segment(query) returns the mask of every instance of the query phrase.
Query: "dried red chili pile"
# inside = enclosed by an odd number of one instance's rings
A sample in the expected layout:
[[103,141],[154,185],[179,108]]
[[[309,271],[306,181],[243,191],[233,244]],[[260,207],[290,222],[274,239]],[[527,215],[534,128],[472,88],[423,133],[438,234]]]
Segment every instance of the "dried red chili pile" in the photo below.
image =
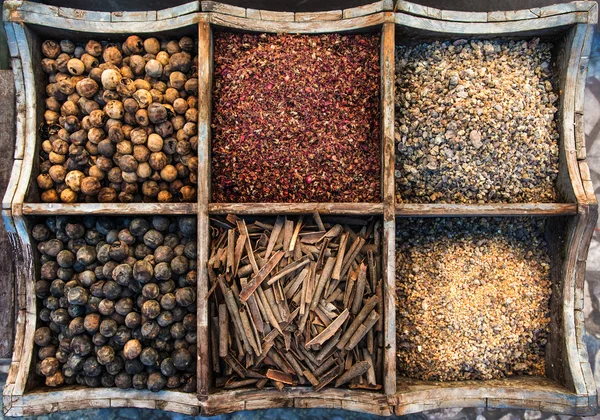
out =
[[379,37],[375,35],[264,35],[219,33],[215,35],[214,51],[215,65],[212,143],[213,200],[217,202],[380,202],[379,75]]

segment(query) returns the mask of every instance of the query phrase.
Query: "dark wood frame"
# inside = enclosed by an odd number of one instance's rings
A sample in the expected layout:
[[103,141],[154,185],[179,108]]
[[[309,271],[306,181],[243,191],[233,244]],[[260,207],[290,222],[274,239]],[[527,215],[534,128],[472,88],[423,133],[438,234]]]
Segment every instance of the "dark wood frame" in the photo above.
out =
[[[598,16],[595,2],[578,2],[522,11],[479,13],[443,11],[399,0],[394,9],[391,0],[384,0],[368,5],[350,9],[310,13],[275,12],[241,8],[210,1],[189,3],[166,10],[135,12],[93,12],[25,2],[5,2],[3,16],[14,74],[17,110],[15,153],[10,182],[2,203],[2,215],[16,255],[17,322],[14,354],[3,396],[6,415],[32,415],[64,410],[107,407],[138,407],[169,410],[190,414],[214,415],[247,409],[283,407],[317,407],[340,408],[383,415],[404,414],[445,407],[502,407],[531,408],[565,414],[588,415],[597,412],[597,395],[583,340],[583,282],[587,253],[598,211],[585,158],[583,123],[583,94],[593,28]],[[326,214],[382,216],[384,235],[382,255],[384,271],[385,378],[382,392],[331,389],[315,392],[310,388],[287,388],[283,391],[247,389],[214,393],[212,388],[208,313],[204,298],[208,285],[206,267],[209,249],[209,215],[230,213],[254,215],[287,214],[309,214],[316,211]],[[239,204],[210,202],[210,163],[212,56],[212,29],[216,27],[255,32],[319,33],[375,30],[381,33],[382,190],[380,203]],[[33,335],[36,323],[36,300],[33,288],[36,269],[28,225],[30,217],[53,214],[157,214],[196,214],[198,219],[198,396],[170,391],[155,393],[147,391],[66,387],[56,390],[29,390],[28,385],[33,365]],[[424,38],[553,36],[561,39],[557,61],[561,74],[559,123],[561,138],[558,190],[562,202],[546,204],[432,205],[395,203],[394,166],[394,49],[398,39],[407,35]],[[71,34],[74,39],[96,36],[122,38],[127,34],[174,33],[197,25],[199,45],[199,144],[198,203],[173,204],[41,204],[36,201],[35,175],[38,145],[36,126],[43,112],[37,104],[36,81],[40,79],[34,64],[39,53],[39,34]],[[548,225],[549,241],[563,261],[556,271],[560,300],[554,300],[553,322],[558,326],[551,340],[557,368],[548,370],[548,378],[512,378],[501,380],[442,383],[396,380],[395,304],[395,218],[408,217],[456,216],[550,216]]]

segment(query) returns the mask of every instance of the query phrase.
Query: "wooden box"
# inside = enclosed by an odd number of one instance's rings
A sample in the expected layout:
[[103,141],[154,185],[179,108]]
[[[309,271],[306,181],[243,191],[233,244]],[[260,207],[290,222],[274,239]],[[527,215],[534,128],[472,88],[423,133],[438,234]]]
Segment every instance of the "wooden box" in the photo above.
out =
[[[14,0],[4,3],[4,23],[8,37],[17,98],[16,147],[10,183],[2,204],[2,215],[14,248],[17,270],[15,276],[18,312],[14,355],[3,396],[5,414],[19,416],[87,408],[114,407],[137,407],[161,409],[189,414],[215,415],[248,409],[287,407],[312,408],[340,408],[383,415],[404,414],[445,407],[506,407],[536,409],[563,414],[590,415],[597,412],[597,394],[583,339],[583,285],[587,252],[597,217],[597,206],[585,157],[583,122],[583,95],[597,5],[593,2],[577,2],[528,10],[482,13],[444,11],[400,1],[395,5],[386,0],[357,8],[310,13],[272,12],[231,6],[214,2],[193,2],[169,9],[138,12],[105,12],[85,11]],[[210,246],[210,216],[231,213],[241,215],[311,214],[314,210],[324,214],[378,216],[383,220],[384,338],[384,379],[382,392],[327,388],[317,393],[308,387],[256,390],[215,391],[211,372],[208,306],[203,298],[208,290],[207,262]],[[381,124],[381,203],[212,203],[210,182],[212,62],[212,34],[216,30],[268,33],[308,33],[376,32],[380,34]],[[36,300],[33,280],[38,274],[29,229],[33,217],[54,215],[189,214],[198,217],[198,324],[197,395],[168,391],[153,393],[149,391],[72,387],[53,389],[35,387],[33,334],[36,327]],[[462,38],[524,38],[536,36],[556,43],[556,61],[560,76],[560,106],[557,120],[560,134],[560,172],[556,186],[560,202],[547,204],[395,204],[394,85],[395,46],[417,40],[440,40]],[[91,38],[124,40],[128,34],[191,34],[199,40],[198,203],[164,204],[41,204],[35,184],[40,143],[37,132],[43,113],[44,76],[39,68],[40,44],[46,38],[82,40]],[[499,380],[439,383],[396,379],[395,286],[395,218],[408,217],[456,216],[546,216],[549,246],[557,262],[554,272],[555,293],[552,298],[552,327],[546,377],[518,377]]]

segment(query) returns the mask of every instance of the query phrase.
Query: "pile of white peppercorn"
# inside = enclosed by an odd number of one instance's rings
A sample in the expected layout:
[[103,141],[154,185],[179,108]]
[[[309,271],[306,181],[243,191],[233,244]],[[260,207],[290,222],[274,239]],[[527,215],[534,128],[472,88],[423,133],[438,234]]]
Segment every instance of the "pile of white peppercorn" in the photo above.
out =
[[121,43],[91,41],[80,45],[67,40],[59,41],[47,40],[42,43],[42,68],[48,75],[44,119],[41,129],[40,171],[37,180],[43,202],[157,202],[195,201],[197,192],[197,130],[198,112],[197,43],[189,37],[162,42],[155,38],[142,39],[134,34]]
[[171,218],[158,215],[151,218],[99,217],[71,217],[59,216],[47,218],[44,223],[35,225],[31,231],[40,255],[40,276],[35,283],[35,293],[40,302],[37,327],[34,338],[37,355],[36,373],[45,377],[45,385],[53,387],[75,383],[92,387],[113,387],[158,390],[178,388],[186,392],[194,392],[196,388],[196,230],[196,217]]

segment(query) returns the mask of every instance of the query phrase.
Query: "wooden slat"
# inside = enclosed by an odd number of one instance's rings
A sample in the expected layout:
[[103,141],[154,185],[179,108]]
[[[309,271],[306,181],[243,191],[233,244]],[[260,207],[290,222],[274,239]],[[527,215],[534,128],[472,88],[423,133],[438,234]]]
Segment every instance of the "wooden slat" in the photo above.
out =
[[571,203],[540,203],[530,204],[526,203],[506,204],[499,203],[497,204],[396,204],[395,211],[397,217],[453,217],[476,216],[565,216],[577,214],[577,204]]
[[383,24],[381,40],[381,78],[380,82],[381,88],[381,141],[382,163],[382,197],[384,205],[384,216],[386,220],[392,220],[394,216],[395,192],[395,148],[394,129],[395,123],[394,118],[395,100],[394,96],[395,72],[395,26],[392,22]]
[[575,1],[568,3],[556,4],[542,7],[510,11],[478,12],[448,10],[425,6],[407,1],[403,0],[398,0],[396,7],[396,11],[427,18],[441,20],[457,22],[484,22],[488,21],[493,22],[513,20],[520,20],[533,19],[577,12],[589,12],[593,7],[594,2],[580,1]]
[[12,206],[12,202],[15,192],[16,191],[21,173],[21,170],[23,161],[20,159],[15,159],[12,164],[12,168],[10,172],[10,177],[6,188],[7,188],[3,196],[2,209],[11,210]]
[[[14,289],[15,285],[14,278],[14,271],[11,254],[12,250],[9,241],[8,233],[11,228],[12,220],[6,227],[4,222],[0,224],[0,261],[4,261],[3,268],[0,272],[0,358],[11,357],[15,333],[14,328],[15,314]],[[15,144],[15,111],[14,107],[15,93],[12,70],[1,70],[0,75],[0,92],[3,92],[3,100],[0,104],[0,167],[11,169]],[[11,175],[11,171],[3,170],[0,173],[0,196],[4,195]]]
[[22,398],[15,401],[11,406],[8,415],[39,415],[62,411],[82,409],[93,409],[115,407],[151,408],[177,412],[190,415],[197,415],[199,411],[199,402],[194,394],[172,391],[165,391],[157,393],[145,390],[136,390],[132,389],[122,390],[115,388],[91,388],[79,386],[67,386],[59,390],[47,388],[29,393]]
[[575,102],[574,106],[575,130],[574,134],[578,160],[582,160],[586,158],[585,130],[584,115],[583,116],[585,97],[585,90],[590,54],[595,30],[594,26],[587,25],[587,28],[579,61],[579,68],[575,88]]
[[337,32],[353,31],[380,25],[383,21],[383,13],[378,13],[370,15],[333,21],[307,22],[261,20],[254,18],[247,18],[218,13],[211,13],[210,16],[211,23],[219,26],[236,29],[255,32],[280,33],[296,33],[313,34]]
[[325,21],[338,20],[342,19],[342,10],[329,10],[331,11],[319,12],[296,12],[294,19],[299,22],[308,21]]
[[381,42],[381,91],[382,167],[382,193],[384,205],[383,230],[382,269],[384,315],[383,319],[384,337],[384,347],[383,389],[386,395],[396,394],[396,316],[395,253],[395,179],[394,175],[395,163],[394,116],[395,101],[394,94],[395,72],[394,68],[395,58],[395,25],[390,22],[383,24]]
[[[14,159],[23,159],[25,143],[24,139],[25,133],[26,108],[24,79],[23,77],[22,66],[20,58],[11,58],[11,64],[14,81],[15,99],[14,103],[15,123],[16,127],[13,129],[16,130],[13,140],[15,144],[14,151]],[[12,26],[12,24],[6,24],[8,25]]]
[[398,25],[409,28],[438,33],[445,36],[471,36],[514,35],[525,32],[533,32],[540,31],[546,28],[554,28],[571,25],[579,23],[588,23],[589,17],[589,12],[574,12],[570,13],[527,20],[520,20],[500,22],[463,22],[436,20],[402,13],[395,13],[395,20]]
[[157,21],[157,15],[156,11],[127,11],[125,12],[119,11],[111,13],[111,22],[138,22]]
[[246,17],[246,9],[242,7],[234,6],[219,2],[211,1],[201,1],[201,7],[203,12],[209,12],[226,14],[234,16],[242,17]]
[[345,19],[368,15],[384,11],[392,11],[393,7],[393,0],[382,0],[376,2],[355,7],[346,9],[343,10],[343,18]]
[[[23,160],[18,183],[11,202],[13,216],[20,216],[21,210],[18,205],[23,202],[28,189],[34,163],[37,137],[36,106],[36,88],[32,55],[27,34],[28,29],[21,25],[13,24],[13,30],[21,61],[24,87],[24,108],[18,108],[19,112],[25,114],[23,145]],[[16,149],[20,147],[17,142]]]
[[172,18],[188,14],[194,13],[200,11],[200,1],[194,1],[187,3],[181,5],[168,8],[157,11],[157,20],[160,20]]
[[198,226],[198,271],[197,294],[198,298],[197,323],[198,351],[197,363],[198,395],[203,396],[207,395],[212,382],[212,366],[210,360],[209,338],[210,330],[210,321],[208,301],[205,297],[208,291],[208,278],[207,263],[210,251],[210,226],[208,210],[208,203],[210,199],[210,173],[211,116],[212,66],[213,55],[212,32],[208,19],[203,19],[198,26],[198,69],[199,85],[198,148],[198,214],[197,218]]
[[350,391],[342,389],[325,388],[318,392],[314,392],[311,388],[303,387],[289,387],[280,392],[273,388],[266,388],[262,390],[246,389],[226,391],[219,391],[211,394],[202,404],[202,414],[210,416],[230,413],[247,409],[263,409],[292,407],[301,408],[338,408],[379,415],[391,415],[391,408],[384,394],[365,391]]
[[[10,200],[4,216],[12,221],[10,203],[17,212],[13,225],[18,234],[14,253],[24,256],[18,267],[16,304],[20,308],[16,339],[18,344],[5,395],[11,403],[5,406],[11,414],[42,414],[58,410],[117,406],[150,407],[195,415],[200,403],[204,413],[220,414],[243,409],[283,407],[334,407],[389,416],[394,404],[398,414],[451,406],[508,406],[542,408],[564,413],[590,414],[596,406],[590,398],[592,382],[588,364],[582,361],[583,350],[578,337],[568,336],[564,340],[570,353],[568,371],[575,370],[575,387],[580,396],[544,378],[441,384],[418,384],[395,380],[395,216],[529,216],[578,215],[579,219],[570,235],[569,267],[564,270],[565,298],[571,303],[580,286],[574,279],[580,279],[587,253],[589,232],[596,208],[591,202],[542,204],[428,205],[393,204],[393,130],[391,138],[392,151],[386,151],[393,122],[393,105],[390,125],[382,124],[383,166],[383,203],[210,204],[210,148],[212,44],[209,20],[218,25],[250,31],[319,33],[347,31],[382,25],[382,113],[393,100],[393,48],[394,26],[384,23],[387,15],[381,11],[389,1],[383,1],[380,9],[362,8],[375,14],[362,16],[343,10],[343,20],[324,22],[307,21],[303,22],[257,21],[246,13],[233,16],[213,11],[203,14],[194,9],[186,11],[186,16],[178,16],[177,12],[128,12],[124,16],[112,15],[121,22],[89,22],[93,15],[85,16],[76,11],[34,4],[13,15],[16,21],[89,33],[152,33],[199,23],[199,170],[198,203],[158,204],[52,204],[22,203],[29,184],[35,143],[35,99],[32,78],[23,78],[29,108],[23,121],[25,161],[25,175],[23,181],[16,178],[19,188],[16,201]],[[307,388],[296,388],[279,392],[272,389],[209,393],[212,380],[209,348],[208,309],[202,298],[208,290],[206,264],[209,247],[209,214],[309,214],[315,211],[325,214],[384,215],[384,244],[383,248],[385,339],[385,374],[384,392],[376,393],[353,390],[323,390],[317,393]],[[35,325],[33,282],[26,280],[34,277],[31,248],[25,222],[24,215],[69,214],[198,214],[198,338],[198,391],[201,403],[194,395],[168,391],[157,393],[133,390],[70,388],[44,393],[33,392],[22,396],[32,364],[32,335]],[[448,36],[469,34],[482,35],[519,33],[582,23],[592,20],[589,3],[579,2],[575,6],[536,9],[530,13],[542,18],[526,19],[524,14],[505,14],[505,23],[482,22],[483,15],[474,16],[477,22],[455,22],[464,18],[448,12],[436,19],[448,18],[454,21],[437,22],[405,13],[396,14],[396,22],[410,32],[414,29],[431,31]],[[570,166],[571,183],[579,183],[577,200],[590,200],[582,190],[588,182],[582,164]],[[571,306],[565,305],[564,328],[574,335],[581,326],[580,317],[576,317]],[[576,55],[569,56],[569,69],[573,65],[581,82],[580,60],[587,55],[584,48]],[[31,53],[27,49],[24,55],[13,56],[31,73]],[[580,100],[567,96],[568,109],[577,113]],[[568,153],[575,154],[573,136],[567,136]],[[20,44],[29,47],[21,32]],[[502,20],[502,16],[492,15],[493,19]]]
[[507,379],[448,382],[421,381],[402,378],[398,379],[398,391],[395,413],[399,415],[446,407],[455,407],[478,406],[481,399],[487,400],[487,407],[494,408],[538,409],[542,405],[552,412],[563,414],[570,414],[576,407],[583,414],[593,414],[593,409],[586,403],[586,397],[577,395],[566,388],[547,378],[541,377],[512,377]]
[[273,21],[287,21],[289,22],[294,21],[294,12],[283,12],[263,10],[260,10],[260,16],[262,20]]
[[383,371],[384,379],[383,390],[388,395],[392,395],[396,393],[396,279],[395,256],[395,220],[384,220],[383,225],[383,253],[382,263],[383,273],[384,315],[384,369]]
[[111,13],[109,12],[92,11],[86,10],[76,9],[65,7],[58,7],[58,15],[62,17],[76,19],[91,21],[100,21],[109,22],[111,19]]
[[88,21],[32,12],[20,12],[17,17],[13,17],[21,22],[52,28],[62,28],[81,33],[106,34],[114,34],[119,35],[133,33],[140,35],[145,34],[153,34],[170,30],[192,26],[198,23],[202,14],[198,13],[192,13],[161,20],[157,20],[156,13],[151,16],[147,15],[148,20],[129,20],[125,21],[124,19],[133,19],[133,16],[125,16],[121,18],[115,15],[110,22],[94,21]]
[[138,215],[173,214],[196,214],[198,207],[197,203],[23,203],[22,208],[23,214],[28,215],[52,215],[56,214],[71,215],[78,215],[76,214],[89,215],[134,214]]
[[596,393],[595,386],[589,383],[590,374],[587,360],[580,351],[581,343],[578,339],[577,330],[583,328],[583,321],[577,317],[576,304],[577,290],[582,288],[582,267],[578,262],[586,257],[593,230],[597,219],[597,203],[594,197],[591,201],[587,197],[582,176],[586,178],[585,170],[581,172],[581,166],[577,160],[577,148],[575,132],[575,117],[577,109],[578,80],[581,76],[581,61],[586,52],[589,25],[579,24],[571,28],[564,39],[563,45],[558,55],[557,66],[559,70],[561,95],[559,109],[559,123],[561,139],[560,160],[560,169],[557,186],[564,195],[572,194],[579,204],[577,217],[570,219],[564,244],[562,275],[562,313],[555,315],[559,321],[562,343],[566,354],[560,361],[566,366],[556,373],[552,372],[554,377],[563,378],[568,387],[578,394],[592,396]]
[[371,215],[382,214],[383,210],[383,204],[379,203],[209,203],[208,208],[209,214],[213,214],[264,215],[297,214],[305,214],[312,213],[316,211],[322,214],[366,215]]

